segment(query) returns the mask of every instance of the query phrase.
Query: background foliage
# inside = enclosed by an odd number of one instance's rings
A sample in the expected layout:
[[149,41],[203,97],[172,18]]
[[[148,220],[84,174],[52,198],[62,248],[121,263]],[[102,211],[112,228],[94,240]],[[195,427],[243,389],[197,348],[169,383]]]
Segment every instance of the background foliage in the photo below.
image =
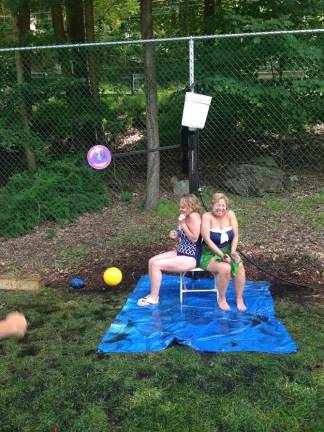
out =
[[[145,189],[146,175],[146,106],[144,90],[143,49],[142,44],[117,44],[109,46],[101,46],[0,52],[0,182],[3,186],[17,173],[27,177],[56,160],[68,160],[73,155],[84,161],[87,150],[96,143],[107,145],[114,153],[113,163],[100,178],[111,191]],[[227,37],[195,41],[195,91],[213,96],[213,102],[205,129],[201,132],[200,165],[203,181],[212,187],[223,188],[221,172],[227,170],[229,162],[249,162],[254,155],[269,154],[288,176],[305,169],[310,173],[320,171],[324,163],[323,102],[323,33],[264,36]],[[15,0],[15,2],[1,1],[0,41],[1,47],[75,43],[140,38],[140,2],[133,0],[123,1],[123,7],[117,7],[114,1]],[[311,29],[323,22],[321,4],[315,0],[251,1],[155,0],[152,9],[155,37],[252,32],[275,30]],[[181,178],[185,177],[181,164],[181,122],[184,94],[188,87],[188,44],[184,41],[155,43],[157,90],[159,105],[159,144],[168,150],[161,152],[161,190],[171,190],[170,178],[175,175]],[[42,207],[41,220],[46,220],[46,210]]]
[[79,161],[71,161],[65,160],[49,164],[46,168],[40,169],[35,174],[31,175],[25,173],[13,176],[3,189],[0,199],[2,210],[0,216],[0,236],[5,237],[11,237],[21,235],[31,231],[36,226],[46,221],[61,223],[65,221],[72,221],[79,215],[86,212],[94,211],[109,205],[106,188],[100,177],[95,174]]

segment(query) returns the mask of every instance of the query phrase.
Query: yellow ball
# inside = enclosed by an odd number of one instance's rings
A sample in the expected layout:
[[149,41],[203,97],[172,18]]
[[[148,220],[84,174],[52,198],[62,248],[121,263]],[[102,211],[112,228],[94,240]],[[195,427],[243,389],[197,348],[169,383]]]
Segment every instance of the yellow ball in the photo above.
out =
[[122,272],[116,267],[109,267],[111,268],[107,268],[103,274],[103,278],[105,283],[110,286],[117,286],[122,280]]

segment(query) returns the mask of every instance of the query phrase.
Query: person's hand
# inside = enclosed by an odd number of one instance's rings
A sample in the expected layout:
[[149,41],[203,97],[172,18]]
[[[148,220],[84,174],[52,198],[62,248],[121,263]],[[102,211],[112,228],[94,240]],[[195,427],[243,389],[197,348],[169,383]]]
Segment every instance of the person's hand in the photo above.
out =
[[239,263],[241,259],[239,254],[237,252],[233,252],[232,251],[231,256],[233,259],[235,263]]
[[173,240],[176,240],[178,236],[177,231],[175,230],[171,230],[169,233],[169,238]]
[[10,335],[20,338],[22,338],[25,334],[28,326],[27,321],[24,315],[18,312],[12,312],[7,315],[5,319],[9,329]]
[[180,223],[184,221],[186,219],[186,215],[182,213],[180,214],[178,219]]
[[231,258],[228,254],[224,254],[223,258],[222,259],[223,262],[229,263],[231,262]]

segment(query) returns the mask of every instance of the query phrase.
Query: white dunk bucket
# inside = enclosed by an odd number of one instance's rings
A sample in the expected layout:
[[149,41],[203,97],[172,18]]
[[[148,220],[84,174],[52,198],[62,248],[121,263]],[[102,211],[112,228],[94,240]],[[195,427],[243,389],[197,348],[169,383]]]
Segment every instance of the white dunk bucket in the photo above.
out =
[[196,128],[200,129],[204,128],[212,97],[204,95],[191,92],[187,92],[185,96],[185,102],[183,111],[182,122],[182,126],[186,126],[192,128]]

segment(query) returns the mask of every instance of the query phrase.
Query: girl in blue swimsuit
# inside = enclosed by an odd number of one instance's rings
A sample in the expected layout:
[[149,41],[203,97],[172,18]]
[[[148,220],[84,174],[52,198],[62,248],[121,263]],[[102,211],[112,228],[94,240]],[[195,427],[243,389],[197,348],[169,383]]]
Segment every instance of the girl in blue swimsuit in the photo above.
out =
[[218,303],[220,308],[225,311],[229,311],[230,307],[226,300],[226,291],[231,275],[234,277],[234,281],[236,292],[236,301],[238,310],[245,311],[246,307],[243,300],[243,291],[245,283],[245,272],[243,264],[236,250],[238,242],[238,223],[235,214],[232,210],[228,210],[228,199],[226,195],[222,193],[214,193],[212,200],[212,210],[204,214],[202,218],[201,232],[203,240],[201,255],[199,266],[204,269],[216,274],[218,293]]
[[197,266],[200,256],[200,247],[201,243],[200,230],[201,225],[200,204],[198,198],[192,194],[186,194],[180,200],[180,208],[179,225],[177,229],[169,232],[169,237],[174,240],[178,239],[178,244],[176,250],[163,253],[150,258],[148,265],[148,271],[150,280],[151,290],[150,294],[145,297],[138,300],[137,305],[142,306],[157,305],[159,302],[159,293],[162,280],[162,272],[166,271],[180,273],[191,270]]

